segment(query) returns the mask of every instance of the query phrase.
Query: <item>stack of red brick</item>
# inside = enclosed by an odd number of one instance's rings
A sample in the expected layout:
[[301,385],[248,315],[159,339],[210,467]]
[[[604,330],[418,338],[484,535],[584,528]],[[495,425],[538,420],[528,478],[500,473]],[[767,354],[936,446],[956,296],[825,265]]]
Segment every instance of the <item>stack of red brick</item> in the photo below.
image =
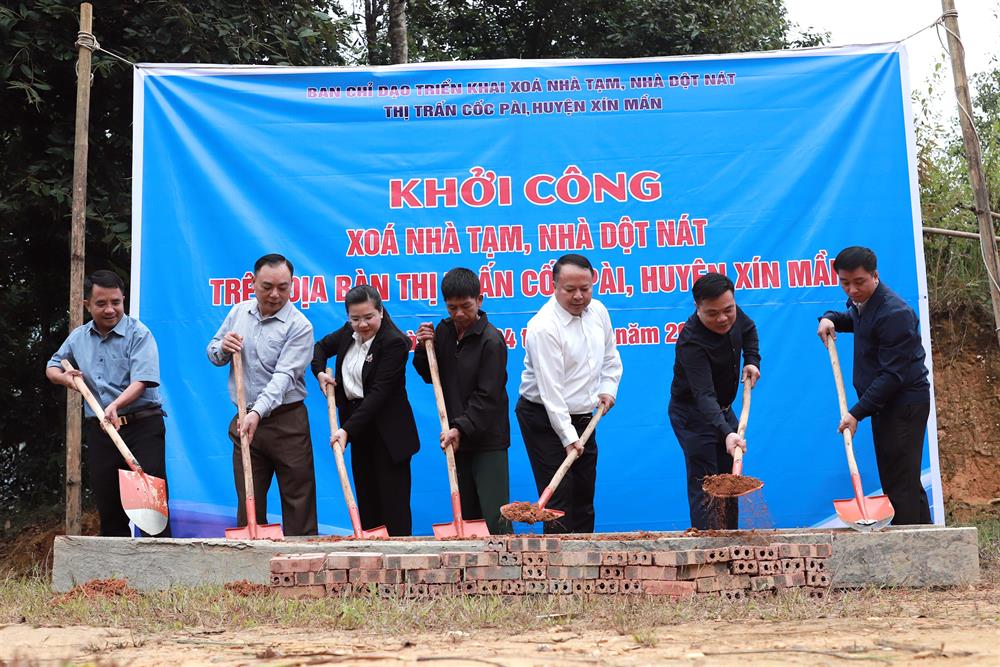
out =
[[676,597],[713,594],[730,600],[769,596],[797,587],[810,597],[824,598],[831,581],[826,565],[832,545],[775,543],[765,546],[737,546],[708,549],[661,551],[562,550],[562,541],[556,538],[524,537],[487,538],[482,551],[452,551],[422,554],[387,554],[367,552],[313,553],[275,556],[270,562],[272,585],[286,598],[313,598],[373,593],[384,597],[422,598],[459,595],[593,595],[662,595]]

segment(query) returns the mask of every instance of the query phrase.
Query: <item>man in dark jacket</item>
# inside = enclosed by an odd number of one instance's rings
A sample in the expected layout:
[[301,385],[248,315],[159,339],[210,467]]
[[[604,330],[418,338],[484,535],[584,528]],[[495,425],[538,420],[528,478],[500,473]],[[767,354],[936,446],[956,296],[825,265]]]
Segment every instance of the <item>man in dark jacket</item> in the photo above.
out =
[[850,430],[854,435],[859,421],[871,416],[876,459],[882,486],[895,511],[893,523],[897,525],[926,524],[931,522],[928,500],[920,479],[923,444],[930,405],[928,374],[917,314],[907,303],[879,280],[876,255],[869,248],[854,246],[842,250],[834,261],[834,268],[849,299],[846,312],[827,311],[820,319],[818,334],[825,345],[828,337],[836,338],[836,332],[851,332],[855,334],[853,384],[859,398],[857,402],[840,421],[838,431]]
[[447,272],[441,281],[441,290],[450,317],[441,321],[435,329],[430,322],[422,323],[417,331],[413,365],[426,383],[432,383],[424,341],[433,340],[451,429],[441,436],[441,448],[452,445],[455,455],[463,517],[467,519],[484,519],[492,535],[510,532],[510,524],[500,516],[500,507],[508,502],[509,484],[507,451],[510,444],[506,367],[507,347],[500,333],[488,320],[481,308],[483,300],[478,279],[471,270],[457,267]]
[[710,272],[695,282],[692,292],[697,310],[686,322],[677,342],[669,412],[671,424],[684,453],[687,472],[687,485],[691,524],[696,529],[736,529],[738,525],[738,503],[736,498],[712,500],[701,488],[705,476],[732,472],[733,454],[737,447],[746,450],[746,443],[737,433],[738,422],[732,409],[740,382],[748,380],[754,385],[760,375],[759,341],[755,323],[736,305],[733,282],[724,275]]

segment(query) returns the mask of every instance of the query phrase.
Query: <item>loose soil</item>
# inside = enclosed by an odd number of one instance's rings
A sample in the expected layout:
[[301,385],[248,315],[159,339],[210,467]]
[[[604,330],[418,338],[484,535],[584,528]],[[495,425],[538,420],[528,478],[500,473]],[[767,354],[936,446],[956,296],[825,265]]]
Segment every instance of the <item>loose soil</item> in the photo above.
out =
[[711,496],[720,498],[735,497],[760,489],[763,485],[762,481],[753,477],[725,473],[716,475],[706,476],[703,480],[703,490]]
[[561,517],[563,513],[545,508],[539,508],[537,503],[522,501],[509,503],[501,508],[501,514],[507,519],[512,522],[534,523],[539,522],[547,522]]
[[239,580],[241,581],[229,582],[224,585],[224,589],[229,592],[242,597],[253,597],[270,596],[274,594],[274,589],[270,586],[255,583],[245,580]]
[[65,594],[55,598],[54,604],[61,604],[80,599],[104,599],[125,598],[134,599],[138,597],[138,591],[129,587],[125,579],[104,579],[102,580],[91,580],[75,587]]

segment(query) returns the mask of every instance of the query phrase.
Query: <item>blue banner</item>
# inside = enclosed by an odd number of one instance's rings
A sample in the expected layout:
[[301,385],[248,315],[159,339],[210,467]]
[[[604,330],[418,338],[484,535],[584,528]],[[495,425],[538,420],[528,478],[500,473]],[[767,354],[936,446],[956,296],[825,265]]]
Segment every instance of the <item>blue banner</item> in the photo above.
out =
[[[486,310],[510,346],[508,390],[513,408],[523,367],[523,327],[552,292],[550,262],[565,252],[582,252],[598,267],[595,295],[610,309],[624,366],[617,406],[600,425],[595,525],[599,531],[684,529],[689,525],[683,456],[666,417],[675,345],[681,326],[693,311],[690,284],[706,271],[723,271],[735,280],[737,302],[758,323],[763,375],[753,395],[745,472],[766,482],[754,513],[744,513],[744,525],[787,527],[836,525],[831,500],[852,496],[828,355],[816,336],[817,318],[827,308],[843,309],[845,298],[830,264],[845,245],[866,245],[878,252],[880,277],[918,311],[930,361],[927,304],[905,52],[899,44],[869,47],[685,58],[450,63],[371,68],[314,68],[141,65],[136,69],[132,310],[153,330],[159,345],[167,420],[167,458],[175,536],[216,535],[235,523],[235,493],[227,425],[234,411],[226,390],[226,371],[209,364],[204,348],[233,303],[252,295],[252,262],[269,251],[285,254],[297,268],[293,299],[321,336],[345,323],[344,293],[362,281],[379,289],[393,318],[404,332],[446,315],[438,281],[450,267],[465,266],[480,274]],[[418,535],[451,516],[433,392],[410,368],[406,383],[423,446],[413,461],[413,526]],[[310,376],[308,401],[315,452],[321,532],[344,533],[350,525],[331,453],[325,400]],[[512,414],[511,499],[534,500],[537,495],[516,422]],[[936,522],[944,522],[933,408],[923,466]],[[868,421],[859,430],[855,447],[867,494],[879,489]],[[841,359],[850,385],[852,339],[840,336]],[[280,520],[276,484],[267,498],[272,520]]]

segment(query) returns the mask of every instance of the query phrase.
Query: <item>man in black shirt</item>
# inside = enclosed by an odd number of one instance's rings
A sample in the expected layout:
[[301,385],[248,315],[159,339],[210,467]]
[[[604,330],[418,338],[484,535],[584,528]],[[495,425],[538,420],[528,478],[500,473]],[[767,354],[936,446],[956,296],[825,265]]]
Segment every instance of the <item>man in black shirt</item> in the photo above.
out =
[[931,524],[929,504],[920,476],[923,446],[930,405],[930,387],[917,314],[905,301],[879,280],[876,254],[867,247],[853,246],[841,251],[833,261],[841,286],[849,298],[846,312],[827,311],[821,318],[817,333],[825,345],[828,337],[836,338],[836,332],[854,333],[853,383],[859,399],[840,422],[837,430],[855,433],[859,421],[871,416],[876,460],[883,489],[894,509],[893,525]]
[[705,476],[732,472],[732,454],[737,447],[746,450],[746,442],[736,434],[738,422],[731,408],[741,382],[747,379],[754,385],[760,375],[759,341],[755,324],[735,303],[733,282],[724,275],[710,272],[696,281],[692,290],[697,311],[687,320],[677,342],[669,414],[672,427],[685,455],[689,506],[692,527],[700,529],[738,528],[738,504],[736,498],[712,500],[702,489],[702,481]]
[[462,513],[464,519],[484,519],[491,534],[509,533],[511,525],[500,515],[500,507],[509,500],[509,479],[507,453],[510,443],[506,368],[507,347],[500,332],[488,321],[486,313],[481,310],[482,300],[479,280],[471,270],[457,267],[447,272],[441,281],[441,290],[450,317],[441,321],[435,330],[430,322],[422,323],[416,334],[417,343],[413,360],[414,366],[425,382],[432,383],[424,341],[433,340],[451,429],[440,437],[442,450],[450,443],[455,453]]

